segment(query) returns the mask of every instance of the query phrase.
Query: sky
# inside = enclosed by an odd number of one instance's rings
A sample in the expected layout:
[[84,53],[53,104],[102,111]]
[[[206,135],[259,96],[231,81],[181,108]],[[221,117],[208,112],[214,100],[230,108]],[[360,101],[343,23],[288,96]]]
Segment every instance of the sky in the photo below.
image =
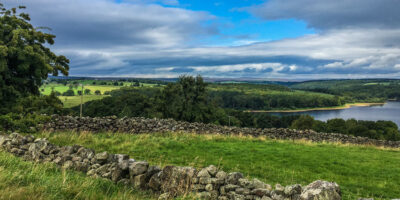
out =
[[400,78],[400,0],[214,0],[4,0],[5,7],[21,5],[27,6],[26,12],[30,14],[32,24],[38,27],[48,27],[52,30],[42,30],[56,35],[55,44],[50,47],[54,52],[67,56],[70,60],[70,76],[117,77],[172,78],[183,74],[217,78],[291,79],[393,78]]

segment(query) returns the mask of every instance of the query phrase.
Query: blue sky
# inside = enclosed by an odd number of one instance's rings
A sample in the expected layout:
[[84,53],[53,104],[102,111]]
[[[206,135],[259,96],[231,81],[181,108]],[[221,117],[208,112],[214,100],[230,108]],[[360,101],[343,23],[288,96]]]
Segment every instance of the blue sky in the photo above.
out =
[[232,78],[283,79],[360,78],[400,78],[400,11],[400,1],[396,0],[248,0],[56,0],[5,0],[5,6],[26,5],[34,26],[46,26],[52,28],[50,32],[56,35],[56,44],[51,47],[56,53],[66,55],[71,61],[70,76],[100,76],[162,78],[167,77],[176,77],[182,74],[196,75],[200,74],[207,77]]
[[[262,4],[265,0],[211,0],[207,1],[201,0],[180,0],[178,4],[177,1],[163,1],[153,2],[163,6],[181,8],[196,11],[206,11],[218,18],[205,22],[205,24],[218,24],[221,35],[208,38],[198,42],[202,45],[237,45],[276,40],[288,38],[292,38],[314,33],[316,31],[312,28],[308,28],[306,23],[302,21],[294,19],[288,19],[269,21],[263,20],[242,9],[245,8]],[[119,3],[125,2],[122,0],[115,1]]]

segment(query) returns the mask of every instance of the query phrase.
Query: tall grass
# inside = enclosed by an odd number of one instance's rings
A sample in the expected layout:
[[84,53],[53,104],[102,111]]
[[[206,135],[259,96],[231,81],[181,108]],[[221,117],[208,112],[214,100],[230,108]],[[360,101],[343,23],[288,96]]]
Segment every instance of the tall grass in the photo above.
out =
[[136,191],[129,187],[115,184],[108,180],[88,177],[84,174],[79,172],[61,170],[53,164],[39,164],[25,161],[8,153],[0,151],[0,199],[24,200],[29,199],[39,200],[44,199],[54,200],[67,199],[115,199],[131,199],[135,200],[148,199],[157,199],[154,195],[140,191]]

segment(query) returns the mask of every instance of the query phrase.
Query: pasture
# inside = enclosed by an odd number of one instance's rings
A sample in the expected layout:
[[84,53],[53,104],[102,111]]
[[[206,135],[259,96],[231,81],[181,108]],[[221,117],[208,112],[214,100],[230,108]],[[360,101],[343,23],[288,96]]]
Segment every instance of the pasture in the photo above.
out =
[[132,135],[128,134],[108,133],[97,134],[64,132],[62,133],[41,133],[37,136],[49,138],[52,143],[60,145],[68,145],[79,144],[100,151],[107,151],[113,153],[125,153],[138,160],[148,160],[151,164],[163,166],[170,165],[203,167],[212,164],[216,165],[226,171],[239,171],[249,178],[255,177],[272,185],[279,183],[285,185],[298,183],[305,185],[315,180],[321,179],[336,182],[341,186],[343,199],[356,199],[360,197],[372,197],[376,199],[391,199],[400,197],[400,150],[386,149],[369,146],[363,146],[321,143],[316,143],[297,141],[288,141],[270,140],[266,138],[259,138],[231,136],[181,134],[175,133]]
[[[120,81],[118,86],[114,85],[115,81],[106,81],[84,80],[77,80],[75,81],[68,81],[67,84],[63,84],[54,82],[50,82],[41,86],[39,89],[42,95],[49,95],[53,91],[58,91],[61,95],[57,97],[63,102],[65,108],[69,108],[77,106],[81,103],[81,96],[77,93],[83,89],[79,84],[84,84],[83,91],[89,88],[90,92],[88,95],[84,93],[83,99],[83,103],[94,100],[98,100],[108,96],[104,93],[119,89],[123,87],[127,87],[132,86],[133,82]],[[74,96],[63,96],[62,94],[70,89],[74,90]],[[157,84],[144,83],[140,83],[140,86],[145,87],[153,87]],[[99,95],[95,94],[96,90],[100,91]]]

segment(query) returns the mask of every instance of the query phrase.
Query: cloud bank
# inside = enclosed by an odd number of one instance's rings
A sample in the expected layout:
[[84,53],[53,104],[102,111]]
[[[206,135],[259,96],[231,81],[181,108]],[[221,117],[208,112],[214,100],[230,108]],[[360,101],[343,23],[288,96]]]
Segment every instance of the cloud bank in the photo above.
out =
[[175,77],[181,74],[200,74],[210,77],[296,78],[308,79],[323,78],[370,78],[375,77],[400,78],[400,5],[400,0],[340,0],[336,1],[320,0],[290,0],[286,1],[270,0],[262,4],[241,9],[265,21],[288,19],[302,20],[310,27],[316,29],[316,33],[295,38],[255,43],[238,46],[229,45],[221,46],[215,45],[206,39],[223,36],[220,30],[224,26],[218,23],[219,17],[204,11],[193,11],[180,6],[178,1],[133,0],[117,2],[109,0],[90,1],[86,0],[38,0],[32,1],[24,0],[18,1],[6,0],[6,6],[23,4],[27,6],[35,25],[52,27],[52,33],[57,34],[55,49],[58,53],[63,54],[71,59],[71,76],[120,76],[143,77]]

